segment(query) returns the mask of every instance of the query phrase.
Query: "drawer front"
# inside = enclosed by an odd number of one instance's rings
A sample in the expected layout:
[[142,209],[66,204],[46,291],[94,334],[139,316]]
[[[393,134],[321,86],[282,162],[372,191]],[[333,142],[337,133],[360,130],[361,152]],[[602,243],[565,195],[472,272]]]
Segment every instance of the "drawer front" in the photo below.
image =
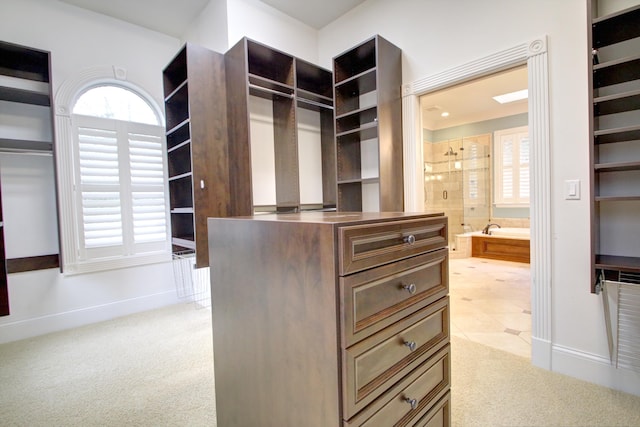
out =
[[448,293],[448,250],[444,248],[439,250],[340,278],[342,300],[341,305],[344,346],[347,347],[443,297]]
[[449,315],[448,296],[440,300],[368,338],[344,350],[343,373],[343,390],[344,408],[348,419],[383,393],[393,384],[421,363],[427,359],[449,340]]
[[400,427],[417,425],[436,426],[448,426],[449,416],[449,410],[448,399],[450,387],[450,346],[447,345],[416,369],[379,399],[361,412],[354,418],[344,423],[345,427],[367,427],[390,426]]
[[414,424],[414,427],[447,427],[451,425],[451,393],[450,391],[439,401],[423,416]]
[[446,247],[447,243],[447,217],[432,217],[420,219],[395,221],[371,225],[348,226],[339,228],[339,265],[340,275],[345,275],[370,268],[393,262],[426,252]]

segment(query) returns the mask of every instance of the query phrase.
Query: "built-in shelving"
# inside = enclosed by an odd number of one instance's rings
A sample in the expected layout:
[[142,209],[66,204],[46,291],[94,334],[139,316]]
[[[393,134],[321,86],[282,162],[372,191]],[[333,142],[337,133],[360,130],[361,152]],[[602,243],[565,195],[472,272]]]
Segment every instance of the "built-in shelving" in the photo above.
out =
[[593,277],[591,291],[598,292],[600,278],[616,278],[622,273],[628,272],[635,273],[640,272],[640,250],[636,242],[640,240],[640,219],[637,215],[640,199],[640,127],[637,123],[640,116],[640,92],[637,88],[640,78],[640,5],[599,17],[598,2],[594,0],[590,4],[591,22],[589,36],[593,57],[591,78],[592,90],[591,94],[592,110],[590,129],[592,136],[591,156],[592,162],[592,257]]
[[195,252],[195,264],[197,268],[209,266],[206,221],[208,217],[228,216],[230,212],[230,202],[226,124],[226,97],[224,59],[223,55],[193,44],[187,43],[163,70],[163,82],[165,103],[168,178],[172,248],[173,252],[182,255],[189,250]]
[[[243,38],[225,54],[227,79],[229,136],[233,143],[229,147],[232,161],[231,189],[234,194],[233,207],[234,214],[245,215],[260,211],[290,212],[311,209],[335,208],[335,157],[333,143],[333,101],[331,72],[308,62],[249,39]],[[305,161],[319,162],[317,169],[323,180],[309,177]],[[307,197],[306,192],[309,187],[317,188],[321,185],[322,189]],[[309,112],[313,113],[312,124],[305,124],[304,120],[310,118]]]
[[29,126],[18,129],[13,129],[11,132],[0,130],[0,151],[23,152],[53,152],[53,129],[52,94],[50,75],[50,52],[5,42],[0,42],[0,100],[2,110],[7,113],[23,116],[28,115]]
[[[0,152],[19,153],[35,153],[54,154],[53,101],[52,93],[50,52],[6,42],[0,42],[0,109],[5,117],[16,117],[15,124],[12,122],[10,126],[0,126]],[[0,213],[0,315],[9,315],[6,274],[42,269],[59,267],[59,254],[41,255],[10,259],[5,259],[4,226]],[[2,207],[0,202],[0,212]]]
[[334,72],[335,123],[336,138],[338,211],[403,211],[403,193],[401,106],[401,50],[380,36],[375,36],[361,44],[333,58]]

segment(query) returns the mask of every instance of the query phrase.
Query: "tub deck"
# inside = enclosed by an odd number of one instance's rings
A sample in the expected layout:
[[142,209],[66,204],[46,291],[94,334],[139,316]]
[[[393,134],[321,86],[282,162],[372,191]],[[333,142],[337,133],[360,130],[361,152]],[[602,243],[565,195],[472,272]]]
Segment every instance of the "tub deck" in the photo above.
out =
[[490,235],[472,235],[472,256],[476,257],[526,263],[530,263],[530,240],[525,238],[515,238],[501,237]]

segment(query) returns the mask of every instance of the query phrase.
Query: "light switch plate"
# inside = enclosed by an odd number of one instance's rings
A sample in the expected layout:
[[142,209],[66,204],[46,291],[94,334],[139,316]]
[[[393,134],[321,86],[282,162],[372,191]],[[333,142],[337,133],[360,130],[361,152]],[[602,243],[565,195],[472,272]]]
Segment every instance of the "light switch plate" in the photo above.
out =
[[565,200],[580,200],[580,180],[575,179],[573,180],[565,180]]

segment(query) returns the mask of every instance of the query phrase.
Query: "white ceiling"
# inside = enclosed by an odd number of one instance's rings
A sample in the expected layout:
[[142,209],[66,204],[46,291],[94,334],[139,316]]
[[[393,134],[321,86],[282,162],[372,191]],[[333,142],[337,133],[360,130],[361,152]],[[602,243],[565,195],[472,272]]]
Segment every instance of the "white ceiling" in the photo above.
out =
[[[122,20],[178,38],[181,38],[193,21],[209,2],[208,0],[68,0],[59,0],[73,5]],[[284,0],[250,0],[248,1],[264,3],[316,29],[320,29],[356,6],[364,2],[366,0],[326,0],[318,1]]]
[[[509,70],[439,91],[422,96],[420,100],[422,115],[422,127],[431,130],[436,130],[465,124],[528,112],[528,107],[527,99],[506,104],[500,104],[491,97],[520,90],[527,89],[528,85],[527,70],[526,65],[515,69]],[[449,117],[443,118],[442,112],[449,112]]]
[[[517,72],[505,73],[444,90],[422,97],[421,103],[423,108],[423,124],[425,128],[435,130],[467,123],[521,113],[527,111],[527,102],[523,101],[502,106],[490,98],[499,94],[527,88],[526,66]],[[60,0],[60,1],[125,21],[178,38],[182,37],[191,24],[207,5],[210,0]],[[316,29],[323,27],[366,0],[323,0],[319,1],[297,0],[245,0],[252,2],[266,4]],[[444,120],[441,116],[442,111],[448,111],[451,115]]]

